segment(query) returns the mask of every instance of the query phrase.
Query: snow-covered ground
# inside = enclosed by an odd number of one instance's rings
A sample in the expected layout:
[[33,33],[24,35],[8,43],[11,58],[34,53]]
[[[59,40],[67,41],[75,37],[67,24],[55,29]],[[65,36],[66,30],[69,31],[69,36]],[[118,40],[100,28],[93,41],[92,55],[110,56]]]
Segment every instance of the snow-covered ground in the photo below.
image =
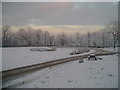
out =
[[13,85],[13,87],[22,88],[117,88],[118,86],[118,58],[117,53],[116,55],[102,56],[100,57],[104,59],[103,60],[91,61],[86,60],[88,59],[84,59],[84,63],[79,63],[79,60],[66,63],[51,67],[41,70],[29,75],[23,77],[12,81],[6,84],[6,86]]
[[[44,62],[58,59],[63,58],[72,57],[73,55],[70,55],[71,52],[74,52],[72,51],[76,49],[74,48],[57,48],[57,50],[55,51],[50,51],[46,52],[48,51],[42,52],[38,51],[34,52],[36,51],[30,51],[31,48],[34,48],[32,47],[16,47],[12,48],[3,48],[2,51],[3,56],[2,59],[2,70],[6,70],[15,68],[29,65],[33,64],[40,63]],[[89,52],[87,53],[90,53],[95,52],[92,50]],[[77,55],[74,55],[74,57],[75,56]],[[81,55],[83,55],[82,53]]]
[[0,48],[0,72],[2,69],[2,48]]
[[108,48],[100,48],[104,50],[111,51],[118,52],[118,47],[115,48],[115,49],[112,47]]
[[[0,48],[0,71],[2,71],[2,48]],[[2,74],[0,74],[0,90],[2,87],[2,82],[1,84],[2,78]]]

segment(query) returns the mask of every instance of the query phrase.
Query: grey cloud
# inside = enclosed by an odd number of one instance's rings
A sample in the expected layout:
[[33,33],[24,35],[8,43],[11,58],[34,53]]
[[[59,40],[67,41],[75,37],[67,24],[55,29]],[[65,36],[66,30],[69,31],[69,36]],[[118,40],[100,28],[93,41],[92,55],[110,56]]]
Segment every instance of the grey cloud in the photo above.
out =
[[2,24],[2,3],[0,1],[0,27]]
[[[30,20],[34,19],[34,21],[33,23],[40,25],[103,25],[108,23],[112,20],[117,20],[118,14],[118,10],[117,3],[113,2],[102,2],[104,3],[99,2],[99,3],[92,2],[82,3],[84,2],[75,3],[71,2],[63,3],[57,2],[59,3],[48,2],[42,3],[44,2],[34,3],[36,2],[29,3],[31,2],[3,2],[3,24],[14,25],[25,25],[32,22]],[[37,20],[41,20],[42,21],[37,21]]]

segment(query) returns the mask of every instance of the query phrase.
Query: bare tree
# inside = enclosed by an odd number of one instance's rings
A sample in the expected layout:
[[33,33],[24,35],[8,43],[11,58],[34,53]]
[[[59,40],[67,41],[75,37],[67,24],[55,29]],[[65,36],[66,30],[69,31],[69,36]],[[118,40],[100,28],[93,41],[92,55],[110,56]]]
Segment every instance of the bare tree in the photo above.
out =
[[31,27],[27,27],[27,31],[26,36],[27,34],[26,38],[27,36],[27,40],[26,40],[29,46],[33,45],[32,44],[32,31],[33,31]]
[[32,40],[32,32],[31,28],[27,28],[27,30],[24,28],[20,28],[18,32],[19,39],[22,41],[24,42],[22,43],[26,42],[27,45],[30,46],[32,41],[31,38]]
[[88,42],[87,46],[89,47],[90,43],[90,32],[88,30],[87,34],[87,38]]
[[62,34],[58,35],[58,40],[60,44],[60,45],[64,46],[67,45],[67,41],[68,42],[66,34],[63,32]]
[[3,47],[6,46],[4,47],[9,46],[9,42],[10,34],[9,35],[10,31],[10,26],[6,25],[7,26],[3,26],[2,29],[2,45]]
[[82,40],[81,35],[78,31],[75,36],[76,38],[76,43],[75,41],[76,45],[76,46],[80,46],[81,45],[82,47]]
[[72,37],[71,35],[67,38],[69,38],[69,46],[75,46],[76,44],[75,43],[75,39],[74,34]]
[[49,41],[48,42],[50,34],[48,31],[44,31],[44,44],[47,45],[48,45]]
[[[87,32],[87,33],[83,35],[78,32],[77,32],[73,35],[71,36],[70,34],[70,36],[64,33],[64,32],[60,34],[55,36],[50,34],[48,31],[43,31],[40,29],[34,30],[34,29],[30,27],[18,28],[20,29],[16,32],[12,32],[10,26],[3,26],[2,29],[2,38],[3,46],[20,46],[29,45],[27,46],[36,45],[55,45],[68,46],[66,45],[73,46],[89,46],[87,47],[92,46],[97,47],[101,46],[105,47],[106,46],[111,46],[113,44],[115,49],[116,45],[116,44],[119,38],[118,38],[120,33],[119,33],[120,31],[118,29],[118,24],[115,22],[111,22],[107,27],[106,25],[105,31],[104,29],[101,33],[100,31],[94,32]],[[109,33],[106,31],[109,30]]]
[[43,33],[41,30],[42,29],[38,29],[35,34],[37,39],[37,43],[39,46],[42,42],[42,39],[43,35],[42,37]]
[[106,27],[113,36],[113,42],[114,40],[113,45],[115,49],[116,45],[116,44],[118,40],[119,35],[118,22],[117,21],[113,21]]
[[11,37],[12,35],[11,40],[10,42],[11,46],[19,46],[18,43],[19,39],[16,33],[17,32],[13,32],[12,34],[11,32]]
[[105,34],[106,33],[102,32],[102,47],[105,47]]
[[108,31],[104,29],[105,30],[102,30],[101,34],[102,46],[103,47],[108,47],[112,45],[113,43],[112,37],[113,37]]
[[50,37],[49,35],[49,45],[51,46],[55,44],[54,42],[55,38],[52,34]]
[[95,32],[91,33],[91,46],[96,47],[97,47],[100,41],[101,41],[98,35],[99,35],[99,32]]
[[[118,45],[120,48],[120,20],[118,20]],[[120,8],[120,7],[119,6],[119,8]]]
[[0,28],[0,47],[2,47],[2,28]]

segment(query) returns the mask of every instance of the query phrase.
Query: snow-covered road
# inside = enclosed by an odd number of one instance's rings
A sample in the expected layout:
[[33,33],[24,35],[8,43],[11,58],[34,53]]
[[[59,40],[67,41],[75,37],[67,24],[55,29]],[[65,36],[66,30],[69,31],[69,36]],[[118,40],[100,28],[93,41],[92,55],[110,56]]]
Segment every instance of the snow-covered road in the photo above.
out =
[[79,61],[74,61],[62,64],[55,66],[50,67],[36,72],[32,74],[24,76],[24,77],[14,80],[6,84],[9,85],[7,86],[12,85],[12,87],[23,88],[117,88],[118,86],[118,57],[116,53],[116,55],[102,56],[100,57],[104,59],[103,60],[91,61],[86,60],[88,59],[84,59],[84,63],[79,63]]

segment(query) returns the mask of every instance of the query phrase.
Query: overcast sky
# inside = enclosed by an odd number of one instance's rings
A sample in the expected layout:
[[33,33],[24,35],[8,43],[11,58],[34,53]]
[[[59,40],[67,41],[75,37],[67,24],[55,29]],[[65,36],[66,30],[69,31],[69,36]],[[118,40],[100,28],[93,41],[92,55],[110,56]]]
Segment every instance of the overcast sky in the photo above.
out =
[[0,27],[2,24],[2,3],[0,3]]
[[119,2],[119,0],[48,0],[50,1],[46,0],[2,0],[2,2]]
[[27,2],[3,2],[2,7],[3,5],[3,24],[12,25],[17,25],[19,26],[29,24],[46,25],[103,25],[108,23],[112,20],[117,20],[118,14],[118,10],[117,3],[113,2],[96,2],[98,3],[92,2],[73,2],[75,3],[67,2],[44,2],[31,2],[33,3]]
[[13,30],[18,30],[21,26],[25,26],[29,25],[33,28],[45,30],[49,31],[56,34],[61,32],[72,33],[70,34],[77,32],[85,32],[90,31],[92,32],[100,30],[104,28],[104,26],[112,21],[118,20],[118,3],[116,2],[3,2],[2,5],[2,24],[5,25],[11,25]]

